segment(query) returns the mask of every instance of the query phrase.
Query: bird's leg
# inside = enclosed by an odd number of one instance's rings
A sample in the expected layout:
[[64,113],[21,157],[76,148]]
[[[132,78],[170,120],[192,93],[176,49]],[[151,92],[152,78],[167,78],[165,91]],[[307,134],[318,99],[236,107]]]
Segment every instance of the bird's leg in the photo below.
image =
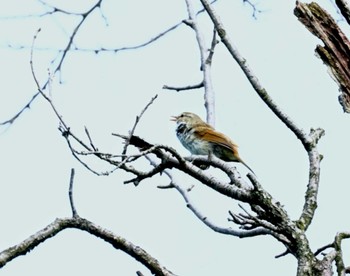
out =
[[208,154],[208,160],[209,162],[212,161],[213,152],[212,154],[211,150]]
[[[196,155],[191,155],[192,160],[190,162],[194,165],[203,170],[205,170],[209,168],[211,166],[206,164],[201,163],[204,161],[197,160]],[[208,154],[208,160],[212,160],[211,159]]]

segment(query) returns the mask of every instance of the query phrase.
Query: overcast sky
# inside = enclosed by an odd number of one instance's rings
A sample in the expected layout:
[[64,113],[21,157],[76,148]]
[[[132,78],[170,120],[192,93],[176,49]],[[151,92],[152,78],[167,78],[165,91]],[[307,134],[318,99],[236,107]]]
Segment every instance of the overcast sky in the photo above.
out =
[[[119,170],[107,177],[93,175],[74,159],[58,129],[58,121],[49,106],[41,97],[11,125],[1,127],[0,138],[1,189],[0,196],[1,223],[0,232],[0,251],[15,245],[53,221],[57,217],[71,216],[68,198],[69,169],[76,168],[75,203],[79,214],[142,247],[177,275],[296,275],[296,260],[290,255],[276,260],[274,256],[286,251],[283,245],[269,237],[242,239],[215,233],[196,218],[187,208],[181,196],[174,190],[160,190],[155,186],[168,184],[169,180],[163,175],[143,182],[137,187],[122,184],[133,176]],[[231,38],[268,92],[286,113],[305,131],[318,127],[325,129],[326,134],[319,143],[319,150],[323,155],[318,209],[307,235],[313,250],[333,241],[336,232],[350,229],[348,163],[350,134],[349,115],[343,113],[337,100],[338,88],[322,63],[314,54],[314,46],[321,43],[305,29],[293,14],[294,1],[255,1],[260,12],[254,20],[251,8],[240,0],[219,0],[215,6]],[[150,142],[172,146],[183,155],[188,155],[175,136],[175,125],[168,118],[184,111],[192,111],[205,118],[202,90],[185,91],[180,93],[162,90],[163,85],[185,86],[200,83],[201,77],[198,48],[194,32],[187,25],[182,25],[158,41],[138,50],[96,54],[91,51],[69,51],[59,74],[52,78],[51,93],[55,105],[68,125],[85,140],[84,125],[88,128],[99,150],[118,154],[123,146],[119,138],[111,136],[112,132],[127,134],[138,114],[155,94],[160,95],[143,117],[135,133]],[[212,69],[213,83],[216,95],[216,128],[230,136],[240,147],[240,155],[256,173],[263,187],[284,205],[293,220],[298,218],[302,208],[308,176],[307,155],[299,141],[273,114],[258,97],[243,74],[222,45],[218,44],[215,51]],[[37,29],[41,28],[34,53],[35,72],[42,84],[57,65],[57,50],[64,48],[80,17],[63,14],[38,17],[25,15],[39,15],[51,9],[37,1],[17,1],[2,3],[0,10],[0,66],[2,74],[0,86],[0,121],[6,121],[25,105],[36,91],[29,64],[32,39]],[[149,271],[130,257],[91,235],[77,230],[65,230],[27,254],[12,261],[0,270],[0,275],[135,275],[137,269],[150,276]],[[75,46],[83,49],[116,48],[141,44],[187,17],[185,1],[121,1],[103,0],[102,13],[97,10],[88,17],[75,39]],[[239,212],[238,202],[224,197],[182,174],[177,174],[183,187],[195,186],[190,195],[195,205],[205,214],[220,225],[227,226],[228,210]],[[96,1],[80,1],[50,1],[54,6],[73,12],[87,11]],[[202,14],[198,18],[209,46],[213,27],[206,15]],[[329,1],[317,1],[332,14],[347,33],[348,28]],[[111,169],[103,163],[87,159],[99,172]],[[237,169],[244,175],[248,171],[238,163]],[[349,257],[350,249],[345,241],[344,255]]]

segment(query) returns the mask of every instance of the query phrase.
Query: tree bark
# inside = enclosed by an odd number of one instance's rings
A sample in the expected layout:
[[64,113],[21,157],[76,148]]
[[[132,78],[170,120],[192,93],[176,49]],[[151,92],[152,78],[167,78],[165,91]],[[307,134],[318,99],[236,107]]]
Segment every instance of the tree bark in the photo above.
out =
[[[338,26],[334,19],[322,8],[315,2],[308,4],[297,1],[294,13],[300,22],[313,34],[323,41],[324,45],[325,46],[317,45],[315,51],[317,55],[328,67],[331,75],[338,85],[341,93],[338,98],[344,112],[350,113],[350,43],[348,39]],[[341,10],[346,19],[348,20],[348,14],[349,10],[345,7]]]

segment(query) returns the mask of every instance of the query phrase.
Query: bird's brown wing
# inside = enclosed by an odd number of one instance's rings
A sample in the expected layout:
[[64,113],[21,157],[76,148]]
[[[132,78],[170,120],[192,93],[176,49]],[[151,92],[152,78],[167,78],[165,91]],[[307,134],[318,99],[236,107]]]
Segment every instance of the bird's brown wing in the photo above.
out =
[[200,138],[212,143],[217,144],[233,151],[234,152],[236,152],[238,147],[233,141],[223,134],[211,128],[205,127],[196,127],[195,135],[196,134]]

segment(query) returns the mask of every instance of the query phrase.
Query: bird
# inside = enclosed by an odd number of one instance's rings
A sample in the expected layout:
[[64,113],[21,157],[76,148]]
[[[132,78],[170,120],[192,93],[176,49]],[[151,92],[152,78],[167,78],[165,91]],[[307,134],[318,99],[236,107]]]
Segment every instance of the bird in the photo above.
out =
[[213,154],[220,159],[227,162],[238,162],[242,164],[247,168],[255,175],[254,171],[240,158],[238,151],[238,146],[228,137],[222,133],[217,131],[210,125],[205,122],[196,114],[189,112],[184,112],[177,116],[172,116],[171,120],[177,123],[176,132],[177,137],[185,148],[192,154],[197,155],[208,155],[209,157]]

